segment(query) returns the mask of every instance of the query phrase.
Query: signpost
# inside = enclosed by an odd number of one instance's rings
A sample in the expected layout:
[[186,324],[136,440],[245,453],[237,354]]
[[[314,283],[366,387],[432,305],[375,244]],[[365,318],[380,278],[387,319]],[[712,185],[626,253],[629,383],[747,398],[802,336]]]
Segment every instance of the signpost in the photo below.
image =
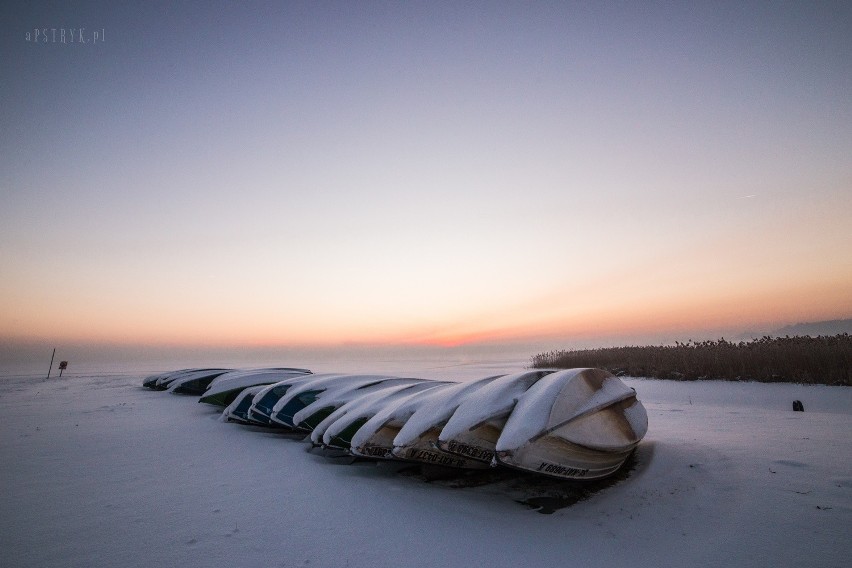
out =
[[62,376],[62,372],[67,368],[68,364],[68,362],[66,361],[61,361],[59,365],[60,375],[59,374],[60,378]]
[[49,370],[47,377],[47,379],[49,379],[55,354],[56,349],[54,347],[53,352],[51,359]]

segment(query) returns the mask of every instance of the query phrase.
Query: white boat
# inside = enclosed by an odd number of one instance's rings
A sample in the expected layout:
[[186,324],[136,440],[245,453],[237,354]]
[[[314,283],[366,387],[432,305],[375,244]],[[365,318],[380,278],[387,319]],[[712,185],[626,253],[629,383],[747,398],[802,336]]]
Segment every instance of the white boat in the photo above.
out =
[[254,398],[265,386],[260,385],[247,388],[241,391],[237,396],[223,411],[223,417],[228,421],[232,421],[250,425],[247,414],[248,410],[252,403]]
[[261,391],[255,396],[252,403],[247,413],[247,417],[250,422],[267,426],[284,426],[279,423],[273,421],[271,418],[275,404],[294,386],[312,379],[317,375],[307,374],[309,375],[295,376],[263,387]]
[[437,446],[438,438],[444,426],[459,406],[467,399],[474,396],[481,389],[500,377],[494,376],[467,383],[459,383],[437,391],[432,391],[431,396],[426,396],[395,437],[393,443],[393,455],[400,459],[458,468],[478,468],[489,467],[489,464],[460,455],[447,452]]
[[496,443],[507,421],[519,398],[541,378],[556,371],[555,370],[535,370],[507,375],[492,381],[476,391],[475,396],[470,396],[463,400],[442,429],[437,441],[438,447],[443,451],[491,464],[494,458]]
[[417,379],[389,377],[382,380],[361,384],[356,381],[351,382],[342,380],[337,382],[331,387],[322,392],[316,394],[316,400],[294,414],[292,419],[294,428],[311,432],[329,416],[347,403],[376,392],[381,392],[397,386],[411,386],[423,383],[424,379]]
[[398,400],[403,399],[417,393],[432,389],[449,383],[425,380],[414,384],[393,385],[361,396],[343,405],[332,413],[311,432],[311,439],[314,444],[339,449],[349,449],[353,435],[372,417],[382,409]]
[[161,373],[149,376],[143,381],[143,386],[149,388],[156,390],[166,390],[171,382],[194,373],[205,372],[213,372],[220,371],[225,372],[231,369],[201,368],[190,368]]
[[199,400],[201,402],[224,407],[230,404],[243,389],[253,386],[272,384],[290,377],[307,375],[311,372],[304,369],[282,368],[272,368],[270,369],[257,369],[233,371],[224,374],[214,379]]
[[636,392],[610,373],[599,369],[571,369],[553,373],[543,377],[521,396],[506,423],[495,447],[497,462],[508,466],[556,477],[575,479],[593,479],[607,476],[617,471],[629,456],[646,433],[648,422],[646,410],[636,398]]
[[174,374],[183,373],[192,369],[181,369],[183,370],[170,371],[147,376],[143,381],[143,387],[155,389],[157,381],[164,377]]
[[174,394],[185,394],[199,396],[206,390],[210,383],[218,377],[228,372],[232,371],[232,369],[207,369],[184,373],[178,377],[170,377],[159,382],[157,388],[164,388]]
[[[322,374],[289,389],[287,393],[275,404],[270,418],[275,422],[290,428],[298,428],[309,430],[334,410],[333,408],[323,415],[315,415],[316,421],[312,423],[306,421],[307,418],[322,410],[323,406],[312,406],[309,411],[299,413],[319,400],[322,394],[330,390],[327,396],[348,390],[354,390],[378,384],[389,379],[399,378],[383,375]],[[418,379],[406,379],[413,382]]]
[[407,395],[401,398],[386,403],[353,434],[350,444],[350,453],[356,456],[383,459],[397,459],[393,454],[393,441],[407,421],[421,405],[423,401],[434,395],[440,390],[452,387],[458,383],[440,383],[433,389]]

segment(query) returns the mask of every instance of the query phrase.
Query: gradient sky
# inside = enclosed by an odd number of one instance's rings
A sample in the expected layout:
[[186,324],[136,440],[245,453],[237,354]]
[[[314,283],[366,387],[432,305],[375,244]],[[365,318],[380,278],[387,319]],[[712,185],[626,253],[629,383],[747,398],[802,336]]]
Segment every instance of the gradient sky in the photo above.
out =
[[[453,344],[484,341],[677,336],[715,330],[767,328],[793,322],[852,317],[852,10],[849,3],[645,3],[233,2],[102,4],[35,3],[34,7],[3,4],[0,73],[0,336],[6,340],[225,345],[372,343]],[[90,43],[34,42],[35,29],[81,29]]]

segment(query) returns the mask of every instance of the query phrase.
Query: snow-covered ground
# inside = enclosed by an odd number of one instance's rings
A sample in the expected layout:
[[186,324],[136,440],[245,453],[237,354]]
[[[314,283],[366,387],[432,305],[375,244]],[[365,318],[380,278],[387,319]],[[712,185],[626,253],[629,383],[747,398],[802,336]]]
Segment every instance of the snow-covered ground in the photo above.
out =
[[[456,488],[400,474],[392,464],[348,463],[307,452],[309,446],[292,437],[221,421],[216,409],[190,398],[141,388],[144,372],[56,378],[0,376],[0,556],[4,567],[256,567],[377,567],[764,566],[849,566],[852,546],[852,388],[709,382],[680,383],[626,378],[648,410],[650,426],[628,478],[573,505],[546,516],[520,504],[496,486]],[[466,380],[522,369],[524,362],[434,366],[360,360],[345,368],[313,368],[317,371],[378,372],[437,379]],[[792,412],[792,400],[802,400],[806,412]]]

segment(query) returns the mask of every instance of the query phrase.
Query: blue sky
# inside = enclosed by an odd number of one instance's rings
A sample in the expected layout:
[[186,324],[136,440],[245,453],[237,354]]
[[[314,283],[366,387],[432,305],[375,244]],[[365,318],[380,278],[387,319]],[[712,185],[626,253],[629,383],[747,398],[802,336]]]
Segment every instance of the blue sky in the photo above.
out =
[[[852,316],[852,228],[852,11],[843,3],[494,3],[196,3],[135,5],[42,3],[3,7],[0,108],[0,336],[12,339],[243,345],[358,343],[438,343],[554,338],[655,337]],[[80,30],[88,43],[54,41],[54,30]]]

